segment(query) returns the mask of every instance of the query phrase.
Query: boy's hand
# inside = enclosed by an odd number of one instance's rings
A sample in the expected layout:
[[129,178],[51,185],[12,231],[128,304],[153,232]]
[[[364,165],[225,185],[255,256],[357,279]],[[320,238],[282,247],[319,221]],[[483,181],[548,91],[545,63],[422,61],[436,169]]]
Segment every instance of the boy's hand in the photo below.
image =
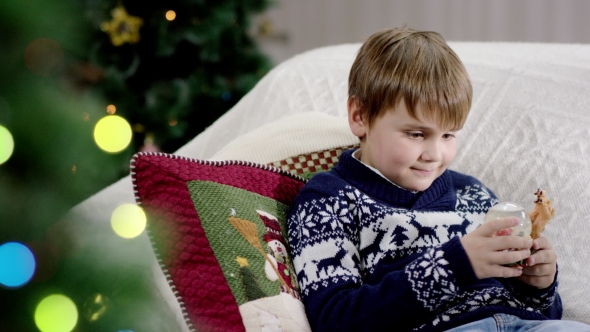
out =
[[[502,266],[503,265],[513,263],[528,258],[531,254],[530,249],[533,243],[531,239],[511,235],[503,236],[495,236],[499,233],[506,233],[506,229],[514,226],[519,223],[518,218],[509,218],[497,219],[485,223],[470,233],[466,235],[460,240],[466,252],[476,276],[480,279],[494,277],[516,277],[521,275],[523,271],[519,269]],[[544,253],[541,257],[535,259],[533,263],[546,260],[548,259]],[[509,250],[515,248],[522,248],[515,250]],[[543,269],[543,273],[548,272]],[[533,273],[532,270],[528,273]]]
[[557,254],[554,250],[550,241],[542,236],[534,240],[532,248],[533,249],[538,251],[525,260],[526,266],[523,270],[523,274],[517,278],[522,281],[537,288],[542,289],[549,287],[553,282],[555,278],[557,267],[556,269]]

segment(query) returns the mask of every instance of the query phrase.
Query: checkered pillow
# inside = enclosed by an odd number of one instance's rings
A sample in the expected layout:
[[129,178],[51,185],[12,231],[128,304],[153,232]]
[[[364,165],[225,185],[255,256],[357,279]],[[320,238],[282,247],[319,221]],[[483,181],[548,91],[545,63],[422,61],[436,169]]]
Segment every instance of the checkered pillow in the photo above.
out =
[[319,172],[330,170],[335,165],[336,165],[342,152],[352,148],[358,147],[358,145],[348,145],[350,146],[339,147],[315,152],[303,154],[278,161],[270,163],[270,165],[303,177],[308,178]]

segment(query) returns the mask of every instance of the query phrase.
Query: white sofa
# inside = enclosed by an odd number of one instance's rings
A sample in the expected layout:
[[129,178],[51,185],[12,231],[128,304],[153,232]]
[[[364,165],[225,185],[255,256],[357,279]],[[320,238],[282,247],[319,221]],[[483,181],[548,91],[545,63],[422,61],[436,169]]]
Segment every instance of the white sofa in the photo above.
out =
[[[477,177],[494,190],[501,200],[519,203],[528,209],[532,209],[533,195],[537,188],[546,189],[557,214],[543,234],[551,239],[559,255],[559,290],[564,304],[564,318],[590,323],[590,267],[588,256],[590,249],[590,165],[590,45],[555,44],[450,42],[451,46],[465,63],[475,89],[471,113],[459,139],[459,151],[451,168]],[[299,55],[277,66],[249,93],[234,107],[203,132],[175,153],[182,156],[199,159],[237,159],[266,163],[319,149],[354,144],[356,139],[348,131],[346,120],[347,79],[349,70],[360,44],[345,44],[316,49]],[[75,232],[78,246],[97,246],[107,240],[111,244],[105,260],[125,260],[144,266],[153,280],[154,290],[162,300],[160,313],[174,315],[178,324],[169,330],[189,330],[176,299],[157,262],[145,233],[132,242],[116,239],[110,228],[110,214],[119,204],[135,202],[130,177],[126,177],[72,209],[68,230]]]

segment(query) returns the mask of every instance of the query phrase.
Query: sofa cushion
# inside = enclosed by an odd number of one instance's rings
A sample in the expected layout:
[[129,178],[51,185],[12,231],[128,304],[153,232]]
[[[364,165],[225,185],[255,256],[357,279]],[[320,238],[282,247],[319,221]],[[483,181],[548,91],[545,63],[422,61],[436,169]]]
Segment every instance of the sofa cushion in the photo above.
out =
[[132,159],[132,177],[137,201],[143,208],[148,218],[148,230],[156,255],[183,312],[189,329],[213,331],[258,331],[273,326],[286,331],[307,331],[309,327],[299,295],[294,271],[289,257],[285,223],[288,207],[304,183],[303,179],[274,167],[239,161],[216,162],[191,159],[160,153],[139,153]]

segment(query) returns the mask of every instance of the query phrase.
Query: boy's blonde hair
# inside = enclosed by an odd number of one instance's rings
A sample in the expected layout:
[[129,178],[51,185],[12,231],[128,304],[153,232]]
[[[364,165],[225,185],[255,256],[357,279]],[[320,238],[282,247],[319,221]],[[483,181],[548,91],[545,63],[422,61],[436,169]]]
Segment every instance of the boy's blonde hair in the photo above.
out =
[[369,37],[362,46],[352,66],[349,77],[349,98],[354,96],[362,116],[370,125],[388,110],[392,110],[403,99],[410,115],[417,119],[416,110],[419,104],[424,119],[433,120],[443,128],[456,129],[462,128],[466,120],[471,105],[472,95],[472,86],[467,72],[458,56],[447,44],[443,37],[436,32],[420,31],[404,28],[400,29],[396,28],[378,32]]

